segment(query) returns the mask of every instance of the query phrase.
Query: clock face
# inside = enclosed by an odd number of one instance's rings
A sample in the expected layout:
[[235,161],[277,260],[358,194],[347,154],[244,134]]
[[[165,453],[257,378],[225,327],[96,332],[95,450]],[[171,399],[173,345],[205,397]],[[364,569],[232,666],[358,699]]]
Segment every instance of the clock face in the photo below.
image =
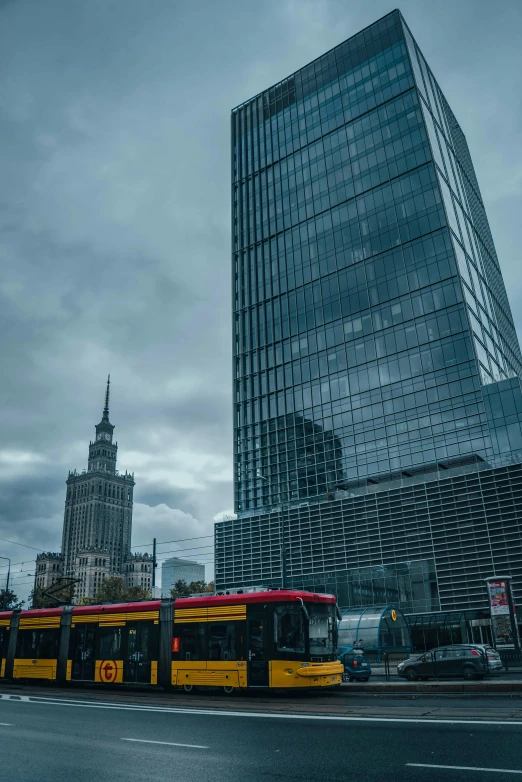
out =
[[104,436],[105,440],[110,441],[110,435],[109,433],[105,433]]
[[103,434],[102,433],[98,433],[96,439],[98,441],[102,439],[103,438]]

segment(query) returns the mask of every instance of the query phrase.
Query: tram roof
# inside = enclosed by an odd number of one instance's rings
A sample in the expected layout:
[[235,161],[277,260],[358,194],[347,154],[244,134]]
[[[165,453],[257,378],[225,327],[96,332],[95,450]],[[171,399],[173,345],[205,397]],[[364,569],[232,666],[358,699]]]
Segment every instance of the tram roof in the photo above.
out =
[[[291,601],[300,598],[304,601],[309,602],[332,604],[336,601],[335,596],[328,594],[313,593],[300,590],[271,590],[257,592],[213,595],[205,596],[176,598],[174,602],[175,607],[183,608],[190,607],[202,607],[216,605],[238,605],[254,603],[281,602]],[[92,604],[73,607],[73,615],[78,616],[96,613],[111,612],[128,613],[159,610],[163,600],[136,601],[135,602]],[[24,610],[20,613],[25,617],[59,616],[63,611],[63,607]],[[8,618],[12,615],[12,611],[0,612],[0,617]]]

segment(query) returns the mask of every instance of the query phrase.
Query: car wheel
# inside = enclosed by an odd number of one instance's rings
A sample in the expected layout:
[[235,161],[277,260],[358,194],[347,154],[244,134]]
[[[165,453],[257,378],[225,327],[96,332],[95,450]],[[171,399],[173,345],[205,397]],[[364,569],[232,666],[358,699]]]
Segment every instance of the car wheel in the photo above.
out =
[[465,680],[474,680],[476,676],[476,674],[475,669],[471,666],[467,665],[469,666],[464,666],[462,670],[462,676],[463,676]]
[[354,677],[350,676],[348,680],[349,682],[353,682],[354,681]]
[[231,685],[225,685],[227,686],[223,686],[223,690],[226,695],[232,695],[234,692],[235,688]]
[[183,687],[184,692],[188,693],[192,693],[193,692],[195,688],[194,685],[190,684],[184,684]]
[[414,668],[409,668],[406,673],[406,677],[408,681],[417,681],[419,677],[417,670]]
[[366,678],[362,678],[361,681],[366,682],[370,681],[369,680],[369,677],[364,677]]

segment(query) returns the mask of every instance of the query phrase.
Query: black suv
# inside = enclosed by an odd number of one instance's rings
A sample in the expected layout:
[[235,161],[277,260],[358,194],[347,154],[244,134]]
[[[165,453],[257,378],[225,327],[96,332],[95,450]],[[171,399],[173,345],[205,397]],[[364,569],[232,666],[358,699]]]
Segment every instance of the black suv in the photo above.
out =
[[435,677],[439,678],[455,676],[470,680],[484,677],[488,673],[499,672],[502,668],[502,662],[499,654],[491,647],[487,645],[450,645],[434,649],[415,657],[409,658],[397,666],[397,674],[411,681],[424,680]]

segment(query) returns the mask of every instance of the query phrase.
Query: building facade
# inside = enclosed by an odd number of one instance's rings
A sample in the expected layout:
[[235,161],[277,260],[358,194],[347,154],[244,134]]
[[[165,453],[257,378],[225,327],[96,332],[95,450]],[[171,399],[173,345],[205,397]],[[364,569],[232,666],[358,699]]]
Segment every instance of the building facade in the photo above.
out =
[[149,554],[136,553],[128,556],[124,565],[125,575],[125,579],[127,587],[137,587],[145,590],[152,595],[153,567],[153,557]]
[[522,507],[516,465],[522,463],[522,357],[496,252],[465,136],[399,11],[394,11],[283,81],[232,111],[234,422],[235,519],[216,523],[216,589],[256,583],[280,584],[287,577],[290,584],[338,591],[341,604],[347,607],[394,601],[410,612],[450,610],[487,604],[482,579],[512,562],[515,595],[522,599],[521,542]]
[[161,591],[163,597],[170,597],[170,593],[177,581],[182,580],[188,585],[193,582],[205,580],[205,565],[185,559],[175,557],[171,557],[162,563],[162,582]]
[[75,586],[75,601],[79,603],[86,601],[84,600],[94,598],[103,581],[111,577],[112,573],[111,568],[111,558],[108,550],[104,550],[97,548],[91,549],[87,548],[79,551],[75,557],[73,566],[71,569],[72,577],[79,580]]
[[60,577],[75,578],[75,601],[92,600],[102,582],[111,576],[122,576],[130,586],[135,585],[136,577],[133,567],[149,566],[148,555],[138,555],[138,561],[131,553],[131,541],[134,481],[134,475],[127,472],[120,474],[116,468],[118,444],[113,440],[114,425],[109,421],[109,401],[110,377],[107,382],[104,408],[101,421],[95,428],[95,440],[89,443],[88,466],[86,470],[68,472],[61,553],[38,555],[36,566],[35,585],[45,588]]
[[35,586],[41,589],[47,589],[59,579],[63,577],[63,558],[60,553],[46,552],[37,555],[35,570]]

